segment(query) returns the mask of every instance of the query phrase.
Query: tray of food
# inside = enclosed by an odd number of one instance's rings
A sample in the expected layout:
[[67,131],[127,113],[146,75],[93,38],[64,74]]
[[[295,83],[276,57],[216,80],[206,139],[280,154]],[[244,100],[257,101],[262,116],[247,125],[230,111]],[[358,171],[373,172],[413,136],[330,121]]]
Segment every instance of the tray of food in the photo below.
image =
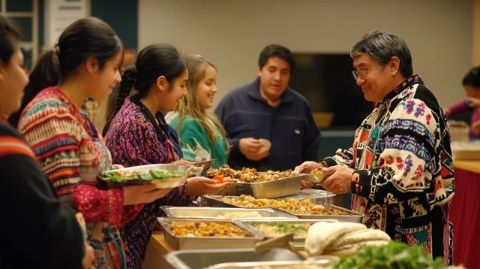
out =
[[113,188],[122,187],[126,185],[139,184],[155,184],[158,189],[166,189],[173,188],[183,184],[187,178],[195,175],[201,172],[202,168],[191,165],[175,164],[153,164],[149,165],[145,165],[111,170],[103,171],[97,178],[97,185],[101,188]]
[[287,200],[276,199],[256,198],[248,195],[232,196],[205,195],[201,197],[203,205],[213,206],[217,206],[221,205],[226,206],[232,206],[246,208],[273,208],[295,216],[298,218],[335,219],[339,221],[352,222],[361,222],[363,218],[363,215],[344,208],[329,204],[316,204],[310,199],[285,199]]
[[363,214],[361,214],[345,208],[330,204],[326,204],[324,205],[320,204],[312,205],[307,202],[304,207],[300,206],[287,207],[283,208],[276,208],[280,211],[283,211],[287,213],[295,216],[302,219],[313,219],[311,218],[320,219],[334,219],[338,221],[347,222],[351,222],[362,223],[363,218]]
[[231,262],[218,264],[207,267],[209,269],[332,269],[335,262],[337,258],[332,257],[328,258],[320,259],[313,261],[314,260],[296,261],[273,261],[251,262]]
[[214,219],[278,219],[286,219],[284,218],[296,219],[296,217],[281,211],[276,210],[269,208],[261,208],[253,209],[235,208],[229,207],[225,208],[219,207],[185,207],[167,206],[163,206],[162,209],[165,213],[167,217],[179,218]]
[[178,249],[233,248],[241,248],[254,247],[255,243],[262,240],[263,236],[255,230],[239,222],[226,220],[198,219],[166,218],[157,218],[164,230],[165,240],[173,249]]
[[301,186],[301,181],[312,176],[305,174],[297,174],[290,170],[284,171],[268,171],[260,172],[253,168],[243,168],[240,170],[236,170],[226,166],[216,169],[211,169],[207,170],[207,177],[218,179],[227,178],[234,181],[226,185],[221,194],[226,195],[236,195],[245,194],[260,198],[273,198],[297,194],[300,192]]

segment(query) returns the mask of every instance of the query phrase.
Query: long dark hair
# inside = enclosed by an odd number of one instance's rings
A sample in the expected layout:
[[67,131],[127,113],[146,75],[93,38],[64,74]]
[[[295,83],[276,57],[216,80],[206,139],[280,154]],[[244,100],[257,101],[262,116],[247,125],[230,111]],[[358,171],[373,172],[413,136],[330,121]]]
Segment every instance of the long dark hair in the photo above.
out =
[[25,90],[20,110],[16,113],[12,114],[10,121],[12,125],[17,126],[21,113],[30,101],[43,89],[47,87],[57,85],[62,79],[72,74],[87,57],[95,57],[99,65],[100,69],[123,48],[122,42],[113,29],[106,22],[94,17],[86,17],[78,20],[74,22],[65,29],[60,36],[58,43],[53,49],[46,52],[40,57],[30,75],[30,81]]
[[181,55],[173,46],[166,44],[153,44],[142,49],[138,55],[135,64],[127,68],[123,73],[121,83],[117,90],[116,94],[110,98],[108,107],[106,123],[102,134],[106,134],[114,117],[122,106],[126,98],[130,95],[132,88],[136,89],[136,97],[141,98],[147,95],[151,87],[156,81],[159,76],[164,76],[170,83],[184,73],[186,69],[185,63]]

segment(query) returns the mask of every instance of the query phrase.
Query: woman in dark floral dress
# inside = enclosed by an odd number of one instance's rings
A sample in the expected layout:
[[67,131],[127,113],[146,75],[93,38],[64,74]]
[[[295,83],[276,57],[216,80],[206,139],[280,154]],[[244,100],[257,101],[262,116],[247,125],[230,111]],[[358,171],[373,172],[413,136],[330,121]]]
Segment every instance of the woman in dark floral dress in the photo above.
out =
[[[174,111],[186,93],[185,87],[188,76],[188,72],[182,58],[175,48],[171,46],[158,44],[149,46],[140,51],[135,64],[125,70],[117,97],[113,99],[112,120],[107,126],[106,141],[114,162],[126,166],[131,166],[162,163],[169,163],[181,159],[182,155],[176,131],[167,124],[161,112]],[[223,184],[216,184],[213,180],[202,177],[189,178],[186,184],[171,191],[167,196],[152,203],[146,204],[141,212],[131,221],[125,224],[122,229],[122,237],[126,244],[127,262],[130,269],[141,268],[147,246],[153,230],[158,228],[157,217],[162,215],[160,205],[188,205],[195,196],[208,193],[214,193],[219,191],[223,188]],[[128,99],[133,85],[137,93]]]

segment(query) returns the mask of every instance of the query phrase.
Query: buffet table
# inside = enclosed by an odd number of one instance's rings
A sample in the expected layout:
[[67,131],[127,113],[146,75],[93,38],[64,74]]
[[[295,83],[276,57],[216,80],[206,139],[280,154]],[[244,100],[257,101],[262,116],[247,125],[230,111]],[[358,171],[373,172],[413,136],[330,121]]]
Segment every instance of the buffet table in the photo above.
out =
[[449,214],[454,226],[454,264],[462,264],[467,268],[476,268],[480,263],[480,255],[477,254],[480,247],[480,202],[479,198],[480,192],[480,160],[474,161],[454,161],[455,173],[455,194],[450,206]]
[[151,238],[148,246],[144,263],[142,267],[143,269],[147,269],[172,268],[164,258],[163,256],[174,250],[174,249],[170,247],[164,238],[163,232],[155,232]]

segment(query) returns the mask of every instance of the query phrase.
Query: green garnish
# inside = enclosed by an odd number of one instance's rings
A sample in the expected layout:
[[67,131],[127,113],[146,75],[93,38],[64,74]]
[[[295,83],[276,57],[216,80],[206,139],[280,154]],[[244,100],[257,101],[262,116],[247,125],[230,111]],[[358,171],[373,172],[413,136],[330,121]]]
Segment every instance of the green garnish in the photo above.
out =
[[420,268],[425,269],[445,269],[443,258],[438,257],[434,260],[423,251],[420,246],[411,247],[402,242],[391,241],[385,246],[368,246],[360,249],[357,255],[349,257],[343,257],[334,264],[334,269],[362,269],[366,268],[373,269],[389,269],[393,268],[412,269]]
[[110,171],[106,171],[101,174],[101,179],[114,182],[123,182],[131,180],[143,180],[147,181],[152,180],[165,179],[175,177],[179,177],[185,175],[181,172],[175,171],[170,171],[163,169],[150,169],[146,170],[132,171],[124,170]]

